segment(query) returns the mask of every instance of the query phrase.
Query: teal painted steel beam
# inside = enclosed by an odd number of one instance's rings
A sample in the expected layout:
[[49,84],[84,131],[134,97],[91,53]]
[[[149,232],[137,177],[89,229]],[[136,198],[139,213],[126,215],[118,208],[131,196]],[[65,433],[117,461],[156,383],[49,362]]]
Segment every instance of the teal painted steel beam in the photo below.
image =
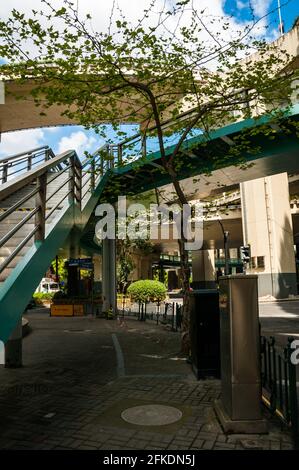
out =
[[91,195],[86,205],[81,212],[77,214],[75,221],[75,225],[82,230],[83,230],[91,216],[95,208],[99,201],[99,199],[108,181],[112,174],[109,170],[101,179],[97,185],[95,189]]
[[62,210],[59,219],[55,221],[45,239],[41,242],[35,242],[15,268],[6,280],[1,287],[0,300],[0,340],[6,342],[25,309],[34,291],[39,283],[43,275],[56,255],[58,250],[63,244],[74,225],[74,218],[78,209],[73,203],[72,205]]
[[[261,126],[269,123],[273,117],[270,113],[256,119],[251,118],[221,127],[210,132],[209,137],[203,135],[199,135],[185,140],[181,148],[186,151],[190,148],[203,143],[210,143],[222,137],[227,137],[241,132],[249,128]],[[130,170],[141,167],[152,161],[160,159],[161,155],[160,150],[147,154],[146,158],[141,158],[135,162],[133,162],[113,170],[113,173],[118,175],[126,173]],[[299,119],[299,103],[286,111],[284,116],[282,119],[292,118],[295,120]],[[165,148],[165,155],[168,156],[174,151],[176,145],[174,144]]]

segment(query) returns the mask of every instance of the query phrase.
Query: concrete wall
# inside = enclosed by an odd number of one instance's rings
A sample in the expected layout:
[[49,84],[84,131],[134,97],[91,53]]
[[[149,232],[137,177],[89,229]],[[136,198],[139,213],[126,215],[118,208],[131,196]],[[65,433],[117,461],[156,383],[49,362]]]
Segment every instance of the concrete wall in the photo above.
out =
[[292,220],[289,199],[289,191],[287,173],[270,176],[241,184],[242,214],[244,244],[251,244],[251,256],[257,263],[257,257],[264,257],[264,267],[251,267],[248,271],[259,276],[259,296],[265,296],[270,295],[276,298],[284,298],[297,293],[296,280],[296,272],[294,248]]
[[215,257],[214,250],[200,250],[192,252],[192,284],[195,289],[200,288],[204,289],[213,288],[216,286],[215,277]]

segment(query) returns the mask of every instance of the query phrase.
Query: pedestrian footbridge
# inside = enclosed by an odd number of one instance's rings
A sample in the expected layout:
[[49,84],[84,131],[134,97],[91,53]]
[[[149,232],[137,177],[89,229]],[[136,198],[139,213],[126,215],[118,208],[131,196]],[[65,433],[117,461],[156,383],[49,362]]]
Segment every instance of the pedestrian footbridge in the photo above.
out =
[[[118,195],[133,195],[171,183],[170,176],[163,170],[160,151],[150,151],[150,142],[138,135],[129,140],[113,145],[105,145],[89,158],[81,161],[73,150],[56,156],[48,146],[23,152],[0,161],[0,340],[6,342],[16,325],[41,278],[60,248],[66,244],[75,230],[78,241],[83,248],[92,252],[100,249],[94,241],[95,216],[94,212],[99,200],[113,202]],[[265,129],[274,129],[270,117],[238,122],[213,131],[209,136],[198,135],[185,141],[178,156],[179,167],[178,176],[180,180],[209,173],[213,176],[224,170],[228,181],[232,185],[244,181],[283,172],[299,172],[299,140],[297,134],[299,118],[299,105],[295,105],[275,126],[275,134],[271,133],[271,138],[265,137]],[[245,168],[228,152],[235,140],[246,129],[254,126],[257,130],[250,138],[250,145],[255,151],[244,154],[244,163],[250,164]],[[166,149],[166,156],[171,154],[173,149],[170,144]]]

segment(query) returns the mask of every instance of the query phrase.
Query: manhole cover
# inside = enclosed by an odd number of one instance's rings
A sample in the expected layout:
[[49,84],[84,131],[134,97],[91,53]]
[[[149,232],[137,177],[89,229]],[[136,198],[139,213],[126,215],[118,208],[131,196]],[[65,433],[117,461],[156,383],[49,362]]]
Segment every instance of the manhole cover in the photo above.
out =
[[152,405],[146,405],[138,406],[126,409],[121,414],[122,419],[131,424],[139,425],[144,426],[156,426],[167,425],[175,422],[181,419],[183,413],[178,409],[170,406],[158,405],[154,404]]

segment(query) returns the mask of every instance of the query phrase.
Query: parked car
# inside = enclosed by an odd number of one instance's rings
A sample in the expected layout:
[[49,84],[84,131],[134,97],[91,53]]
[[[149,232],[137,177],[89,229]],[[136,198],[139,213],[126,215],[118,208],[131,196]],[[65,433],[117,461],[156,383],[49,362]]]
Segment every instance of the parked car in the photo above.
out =
[[58,283],[54,281],[50,278],[43,278],[40,283],[35,292],[44,293],[54,293],[59,291],[60,289],[60,287]]

